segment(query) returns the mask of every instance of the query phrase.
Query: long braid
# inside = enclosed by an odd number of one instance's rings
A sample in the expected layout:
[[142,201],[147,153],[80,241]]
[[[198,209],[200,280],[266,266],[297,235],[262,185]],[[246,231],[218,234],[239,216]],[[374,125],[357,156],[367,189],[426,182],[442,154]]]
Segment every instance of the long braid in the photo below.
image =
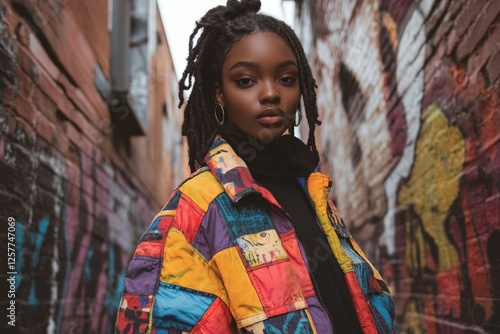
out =
[[[186,136],[189,150],[189,165],[192,172],[205,163],[203,160],[217,132],[218,125],[213,114],[215,106],[215,85],[221,83],[222,64],[229,49],[238,40],[256,31],[267,31],[275,33],[284,39],[293,51],[297,58],[299,70],[299,81],[305,112],[310,130],[307,145],[314,154],[319,163],[319,155],[316,148],[314,132],[315,126],[320,124],[316,101],[315,82],[300,42],[293,30],[283,22],[267,15],[257,14],[260,8],[260,0],[228,0],[226,6],[219,6],[210,10],[198,21],[189,41],[189,54],[187,58],[187,65],[179,82],[179,109],[186,102],[182,135]],[[187,103],[184,97],[184,91],[188,90],[193,87]],[[201,34],[194,46],[194,40],[201,30]]]
[[315,125],[321,125],[321,121],[319,119],[319,115],[316,100],[317,102],[315,89],[316,83],[312,75],[312,72],[310,68],[307,64],[307,60],[303,49],[300,42],[295,34],[287,32],[286,37],[296,56],[299,64],[305,64],[308,66],[299,66],[300,88],[302,93],[305,111],[309,127],[309,134],[307,144],[308,146],[315,155],[318,163],[319,163],[319,154],[316,147],[315,136]]

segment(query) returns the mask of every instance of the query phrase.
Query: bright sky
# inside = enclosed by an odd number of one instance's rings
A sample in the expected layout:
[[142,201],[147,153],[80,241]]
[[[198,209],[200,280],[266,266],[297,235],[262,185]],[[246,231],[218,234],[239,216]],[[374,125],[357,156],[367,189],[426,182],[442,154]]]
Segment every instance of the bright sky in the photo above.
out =
[[[227,0],[157,0],[163,22],[171,51],[177,76],[180,77],[186,65],[186,60],[188,53],[188,49],[189,37],[195,27],[195,22],[201,18],[209,9],[219,5],[225,5]],[[285,21],[291,26],[293,22],[294,1],[270,0],[261,0],[262,5],[260,12],[268,14]]]

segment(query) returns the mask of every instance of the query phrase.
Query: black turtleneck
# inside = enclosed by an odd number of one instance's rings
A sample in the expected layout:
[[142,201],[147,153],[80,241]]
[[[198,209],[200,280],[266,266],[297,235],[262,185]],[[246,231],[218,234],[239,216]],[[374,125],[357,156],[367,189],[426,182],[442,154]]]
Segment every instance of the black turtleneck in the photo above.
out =
[[344,275],[330,248],[326,237],[317,220],[315,211],[306,193],[298,182],[297,177],[307,177],[314,169],[317,163],[312,153],[302,141],[290,135],[285,135],[270,142],[266,142],[249,136],[233,128],[226,126],[221,126],[219,133],[245,162],[255,180],[265,188],[269,190],[291,219],[293,225],[298,238],[308,256],[309,271],[314,288],[317,295],[327,312],[336,333],[363,333],[358,320]]

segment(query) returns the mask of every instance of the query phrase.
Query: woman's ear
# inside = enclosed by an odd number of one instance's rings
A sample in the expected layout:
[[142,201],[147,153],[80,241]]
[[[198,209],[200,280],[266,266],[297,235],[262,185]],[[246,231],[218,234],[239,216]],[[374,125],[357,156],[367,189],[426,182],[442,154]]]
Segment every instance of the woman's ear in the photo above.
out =
[[221,86],[219,83],[215,83],[215,99],[216,103],[220,104],[224,107],[225,106],[224,99]]

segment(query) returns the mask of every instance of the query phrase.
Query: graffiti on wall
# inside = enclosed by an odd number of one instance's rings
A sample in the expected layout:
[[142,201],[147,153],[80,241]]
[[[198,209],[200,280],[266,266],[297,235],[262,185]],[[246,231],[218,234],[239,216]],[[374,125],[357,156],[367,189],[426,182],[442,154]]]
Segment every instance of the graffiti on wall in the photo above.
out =
[[[75,154],[63,157],[39,144],[21,129],[18,123],[15,129],[2,128],[1,140],[3,148],[0,153],[0,174],[10,176],[3,180],[6,189],[10,189],[11,201],[7,214],[16,217],[16,298],[18,305],[16,320],[21,329],[66,333],[112,333],[116,312],[123,289],[123,279],[138,233],[153,214],[147,207],[143,198],[130,188],[117,171],[109,166],[102,168],[105,163],[97,163],[75,149]],[[6,109],[1,109],[0,116],[7,117]],[[26,202],[21,205],[22,197]],[[4,132],[12,132],[10,136]]]
[[[399,212],[393,221],[396,240],[400,237],[405,240],[404,253],[395,247],[395,252],[405,265],[402,269],[407,271],[408,277],[413,280],[404,321],[404,330],[409,331],[424,327],[427,333],[448,331],[452,322],[458,329],[460,326],[490,330],[498,325],[498,313],[493,305],[498,283],[491,274],[498,257],[488,253],[490,239],[499,227],[499,159],[498,144],[494,144],[496,134],[488,124],[498,124],[498,98],[493,87],[488,88],[482,74],[469,78],[463,67],[453,62],[452,57],[443,57],[436,71],[432,66],[422,67],[421,75],[430,79],[423,83],[419,108],[420,127],[415,142],[415,150],[408,175],[399,181],[395,198]],[[401,39],[408,35],[415,34],[411,27],[425,27],[426,11],[413,11]],[[416,321],[412,310],[442,321]],[[391,175],[400,174],[396,167],[386,182],[394,181]],[[429,39],[429,29],[419,29],[425,33],[424,41]],[[421,23],[412,25],[412,19],[419,16]],[[477,170],[485,170],[480,176]],[[405,105],[406,115],[410,108]],[[415,124],[407,123],[409,129]]]
[[459,21],[468,15],[458,15],[460,4],[447,1],[426,0],[413,3],[406,1],[381,0],[354,2],[336,1],[328,10],[345,15],[321,14],[325,22],[315,24],[330,33],[318,35],[313,57],[319,83],[318,102],[323,122],[320,137],[323,161],[334,181],[334,196],[339,208],[351,222],[351,229],[369,255],[378,263],[394,294],[398,307],[397,321],[400,331],[407,333],[460,333],[468,330],[493,331],[500,329],[500,254],[494,247],[500,236],[500,149],[498,133],[500,126],[500,100],[498,85],[493,87],[486,71],[471,72],[455,55],[459,40],[430,41],[438,35],[440,18],[445,15],[458,27],[467,23]]
[[[23,333],[112,333],[117,309],[123,289],[125,271],[140,236],[159,208],[161,199],[171,188],[168,178],[182,178],[181,147],[176,150],[177,163],[170,176],[162,171],[172,157],[161,152],[179,144],[173,139],[179,132],[169,132],[170,146],[161,147],[160,125],[150,128],[146,140],[133,141],[129,138],[121,138],[110,124],[105,95],[99,97],[98,90],[106,78],[94,78],[94,74],[108,76],[108,5],[99,1],[79,2],[60,1],[38,2],[0,0],[0,221],[7,221],[8,216],[16,220],[16,273],[15,279],[16,329]],[[163,42],[153,54],[156,72],[175,80],[161,20],[157,20],[158,38]],[[161,117],[159,104],[163,103],[166,92],[175,97],[173,91],[157,76],[149,92],[153,119]],[[6,323],[1,322],[0,333],[5,329]],[[73,47],[58,48],[59,43]],[[169,103],[176,106],[174,97]]]

